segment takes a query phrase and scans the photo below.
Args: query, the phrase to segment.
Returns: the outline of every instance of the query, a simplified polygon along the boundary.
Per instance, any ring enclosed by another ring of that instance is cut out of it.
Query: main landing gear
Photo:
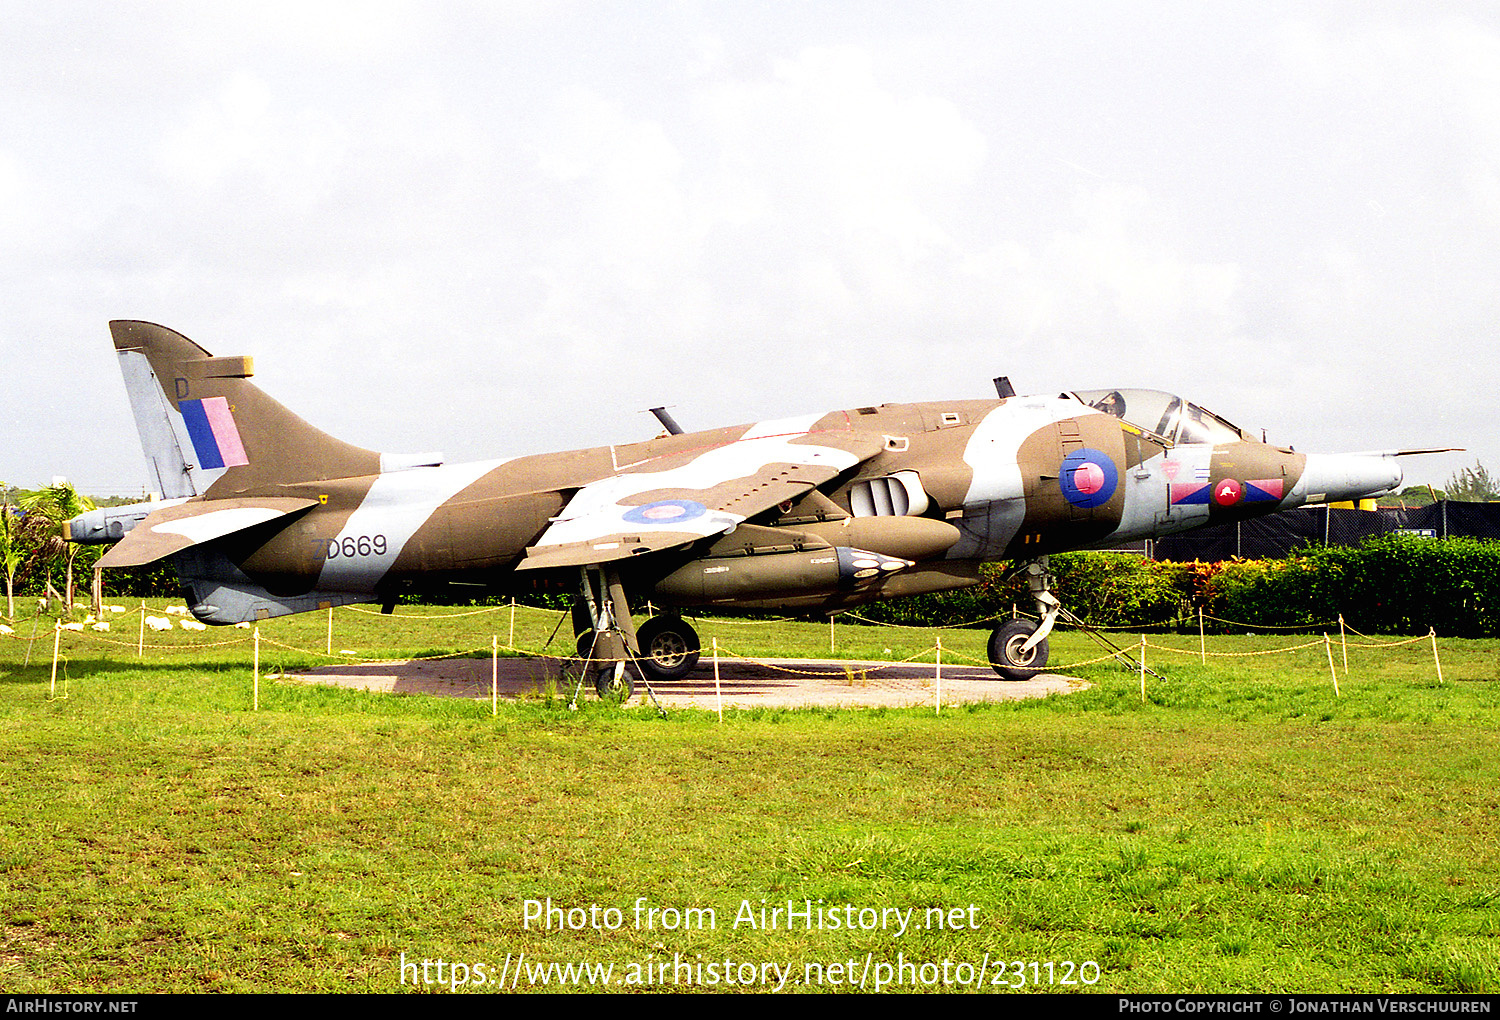
[[[629,606],[617,573],[607,567],[591,568],[582,568],[580,596],[574,605],[573,616],[577,652],[583,664],[579,687],[592,673],[597,694],[602,698],[627,700],[634,694],[634,682],[625,664],[632,663],[649,689],[651,682],[677,681],[692,671],[700,658],[700,643],[695,630],[678,616],[656,616],[636,629],[632,621]]]
[[[991,665],[1002,678],[1010,680],[1030,680],[1043,671],[1049,656],[1048,637],[1062,608],[1061,603],[1050,590],[1054,582],[1046,556],[1027,562],[1024,568],[1032,596],[1037,605],[1040,621],[1036,622],[1020,619],[1009,620],[994,629],[988,643],[988,655]]]
[[[647,677],[659,681],[677,681],[688,675],[696,666],[700,657],[700,642],[697,634],[687,622],[676,616],[656,616],[642,624],[637,633],[640,654],[635,663]]]

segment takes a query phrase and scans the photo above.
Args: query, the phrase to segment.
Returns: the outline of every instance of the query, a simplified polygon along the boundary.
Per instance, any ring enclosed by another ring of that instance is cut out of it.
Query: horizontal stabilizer
[[[243,497],[179,503],[153,512],[128,532],[98,563],[104,568],[141,566],[190,548],[318,505],[315,499],[283,497]]]

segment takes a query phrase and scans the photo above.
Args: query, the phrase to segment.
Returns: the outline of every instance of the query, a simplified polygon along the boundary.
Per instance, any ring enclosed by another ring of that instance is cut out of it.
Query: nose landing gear
[[[1113,658],[1128,669],[1139,670],[1161,679],[1161,675],[1149,668],[1063,607],[1050,590],[1054,582],[1046,556],[1025,563],[1028,584],[1039,611],[1039,622],[1020,619],[1007,620],[993,630],[988,645],[990,664],[1001,677],[1010,680],[1030,680],[1044,671],[1049,655],[1048,636],[1059,616],[1080,629],[1107,650]]]
[[[1028,620],[1014,619],[1007,621],[993,630],[988,643],[988,654],[991,665],[1002,678],[1010,680],[1030,680],[1040,673],[1048,660],[1049,646],[1045,638],[1028,646],[1028,642],[1039,629],[1036,623]]]
[[[1038,623],[1017,619],[1007,621],[994,629],[988,643],[988,654],[991,665],[1002,678],[1010,680],[1030,680],[1043,671],[1049,656],[1048,637],[1062,608],[1061,603],[1050,591],[1055,580],[1050,573],[1048,558],[1044,556],[1027,563],[1024,568],[1032,596],[1036,603],[1040,618]]]

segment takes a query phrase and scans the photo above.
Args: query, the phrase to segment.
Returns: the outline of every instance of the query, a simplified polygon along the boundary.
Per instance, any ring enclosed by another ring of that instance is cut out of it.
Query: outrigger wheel
[[[596,692],[601,700],[610,700],[622,703],[628,702],[634,693],[634,684],[629,672],[624,667],[624,661],[608,662],[601,664],[596,674],[595,683]]]
[[[1028,649],[1024,646],[1037,629],[1037,624],[1025,619],[1011,619],[993,631],[988,643],[988,654],[991,665],[1002,678],[1010,680],[1030,680],[1040,673],[1048,660],[1049,652],[1048,642],[1045,637]]]
[[[688,675],[698,663],[700,656],[700,644],[698,636],[692,627],[678,616],[656,616],[642,624],[636,631],[641,656],[635,660],[648,681],[677,681]]]

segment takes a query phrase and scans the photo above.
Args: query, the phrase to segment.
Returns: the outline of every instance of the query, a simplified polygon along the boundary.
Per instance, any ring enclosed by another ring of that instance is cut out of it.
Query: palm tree
[[[27,555],[28,549],[23,540],[21,520],[13,511],[8,487],[0,481],[0,567],[5,575],[7,607],[6,617],[14,621],[14,601],[13,592],[15,576]]]
[[[1448,499],[1473,502],[1492,501],[1500,498],[1500,480],[1494,479],[1483,465],[1477,459],[1473,468],[1463,468],[1449,478],[1445,491]]]
[[[44,563],[54,564],[61,559],[65,564],[66,586],[64,605],[66,611],[72,611],[74,593],[73,563],[78,547],[64,537],[64,526],[68,520],[94,507],[93,502],[80,494],[64,479],[23,498],[22,509],[26,518],[26,526],[36,543],[36,557]]]

